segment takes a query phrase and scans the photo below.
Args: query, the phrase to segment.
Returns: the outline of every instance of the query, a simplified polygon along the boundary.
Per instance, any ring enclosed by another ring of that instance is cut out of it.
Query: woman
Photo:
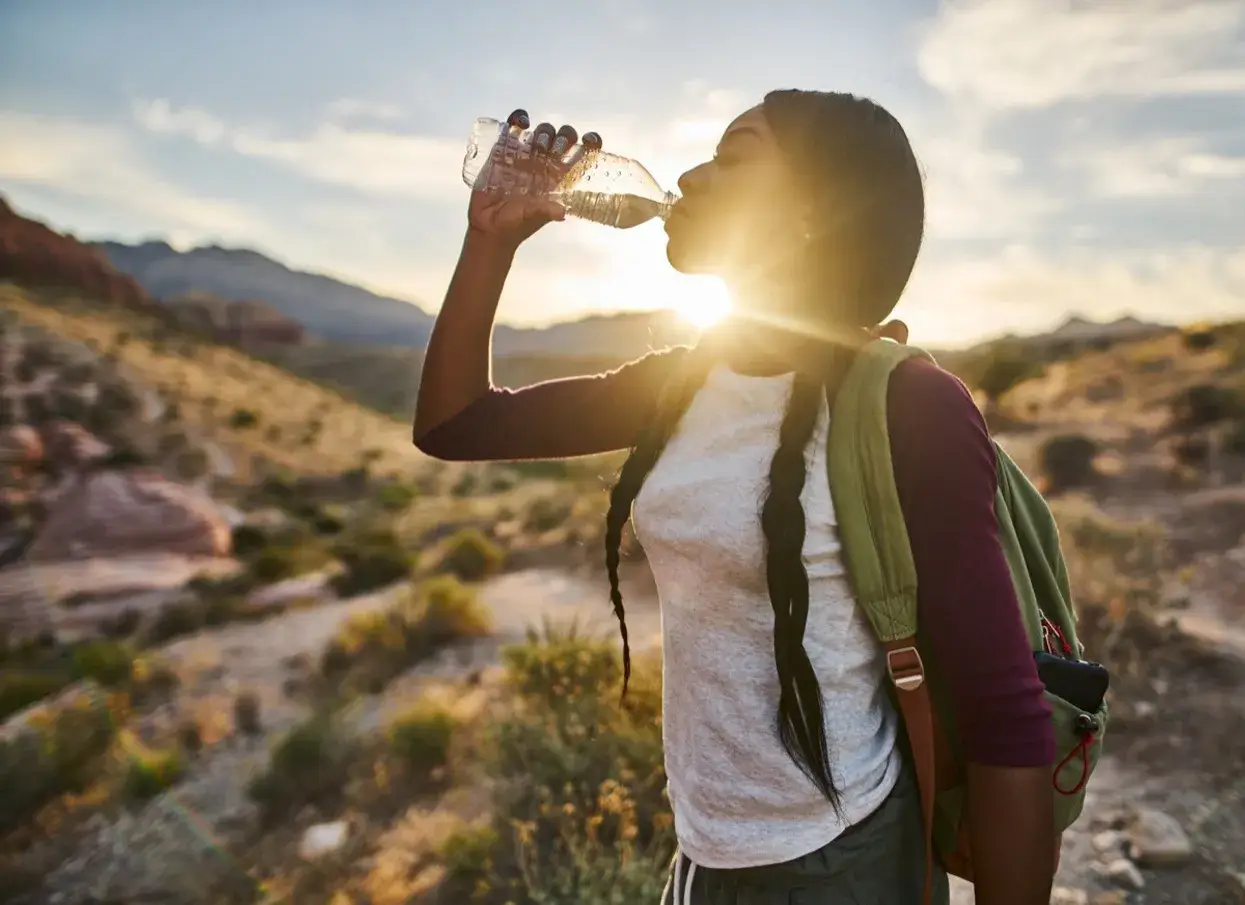
[[[459,460],[567,457],[631,449],[611,496],[606,539],[611,596],[627,642],[618,577],[618,544],[632,508],[662,603],[665,757],[678,846],[664,903],[916,903],[923,895],[924,843],[917,795],[886,683],[881,649],[853,601],[840,558],[824,460],[830,386],[837,362],[892,312],[908,279],[924,233],[922,178],[904,131],[887,110],[848,94],[777,90],[726,128],[714,158],[680,177],[681,200],[667,223],[669,263],[683,273],[716,273],[733,291],[733,319],[693,347],[656,352],[608,373],[508,390],[490,383],[490,337],[496,305],[518,244],[564,212],[551,201],[473,194],[462,253],[427,350],[415,422],[415,444],[435,458]],[[919,615],[951,693],[965,756],[977,903],[984,905],[1035,905],[1048,902],[1053,870],[1050,777],[1055,742],[993,517],[995,468],[986,425],[961,382],[919,358],[896,368],[887,393],[894,472],[919,577]],[[946,901],[948,881],[939,870],[934,900]],[[574,131],[564,126],[558,137],[573,144]]]

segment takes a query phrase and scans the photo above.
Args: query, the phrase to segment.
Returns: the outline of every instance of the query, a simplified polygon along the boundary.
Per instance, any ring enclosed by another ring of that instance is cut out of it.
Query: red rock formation
[[[160,308],[133,278],[119,273],[96,251],[72,238],[58,233],[41,223],[22,216],[13,210],[4,198],[0,196],[0,280],[9,280],[25,286],[63,288],[77,291],[90,298],[154,311]]]
[[[168,303],[170,309],[181,323],[196,329],[208,331],[219,341],[243,345],[263,343],[300,344],[307,338],[305,328],[299,323],[287,317],[266,302],[249,300],[230,301],[205,293],[193,293],[171,299]]]

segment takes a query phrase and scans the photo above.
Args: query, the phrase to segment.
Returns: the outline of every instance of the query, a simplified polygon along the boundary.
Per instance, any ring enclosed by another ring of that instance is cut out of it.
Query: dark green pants
[[[906,770],[890,796],[876,811],[819,850],[781,864],[734,870],[720,870],[696,866],[689,898],[673,890],[675,870],[673,861],[660,905],[856,905],[921,905],[925,851],[917,789],[911,774]],[[936,867],[933,902],[944,905],[950,900],[946,873]],[[679,872],[681,883],[686,881],[689,865],[685,857]]]

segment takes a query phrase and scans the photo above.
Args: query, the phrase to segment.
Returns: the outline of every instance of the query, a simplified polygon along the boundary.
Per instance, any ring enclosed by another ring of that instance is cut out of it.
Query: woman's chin
[[[670,237],[667,242],[666,254],[668,262],[677,272],[687,275],[699,275],[714,274],[718,271],[710,256],[676,237]]]

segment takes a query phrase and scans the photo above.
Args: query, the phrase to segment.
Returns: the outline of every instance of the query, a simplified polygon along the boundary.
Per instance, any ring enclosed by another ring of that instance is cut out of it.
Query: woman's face
[[[782,266],[802,245],[810,200],[802,197],[787,158],[783,155],[760,107],[755,107],[740,115],[724,132],[713,159],[687,172],[677,181],[682,197],[666,224],[668,260],[677,271],[690,274],[715,274],[729,283],[751,279]]]

